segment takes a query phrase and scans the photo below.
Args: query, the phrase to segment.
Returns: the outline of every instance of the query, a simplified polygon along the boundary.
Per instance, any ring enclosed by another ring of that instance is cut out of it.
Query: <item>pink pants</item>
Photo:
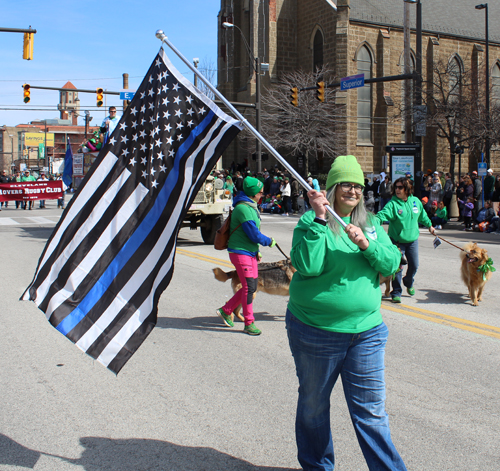
[[[229,253],[229,258],[235,267],[242,285],[241,289],[237,291],[234,295],[222,308],[225,313],[229,315],[241,304],[245,321],[245,325],[249,325],[254,322],[253,307],[253,295],[256,291],[257,285],[258,271],[257,258],[246,255]]]

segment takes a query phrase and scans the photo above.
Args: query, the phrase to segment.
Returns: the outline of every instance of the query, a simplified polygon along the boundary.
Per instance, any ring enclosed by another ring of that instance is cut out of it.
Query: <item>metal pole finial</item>
[[[162,42],[167,38],[163,31],[161,30],[157,30],[156,35],[156,37],[162,41]]]

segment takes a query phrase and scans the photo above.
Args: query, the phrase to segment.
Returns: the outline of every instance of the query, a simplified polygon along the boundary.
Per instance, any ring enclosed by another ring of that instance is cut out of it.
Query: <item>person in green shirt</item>
[[[21,182],[31,182],[36,181],[36,178],[30,174],[30,172],[27,168],[24,172],[23,176],[21,178]],[[33,200],[29,200],[29,210],[32,210],[34,206],[34,202]],[[27,201],[23,201],[22,203],[22,207],[25,211],[27,206]]]
[[[326,195],[311,188],[307,195],[313,210],[304,214],[294,230],[291,254],[292,263],[296,270],[290,285],[290,298],[286,315],[286,328],[299,382],[299,392],[295,425],[298,459],[304,470],[334,470],[334,454],[330,421],[330,396],[339,374],[342,379],[345,397],[358,440],[369,469],[380,469],[402,471],[406,468],[392,441],[385,406],[384,355],[388,332],[381,316],[381,293],[379,283],[379,273],[386,276],[393,274],[399,267],[401,256],[374,215],[367,213],[363,201],[364,175],[355,157],[351,155],[336,158],[327,177]],[[326,205],[330,205],[346,224],[345,230],[326,210]]]
[[[413,195],[413,183],[408,178],[402,177],[395,181],[393,187],[393,196],[383,210],[378,212],[376,215],[380,222],[389,221],[388,235],[406,257],[408,263],[406,274],[402,278],[402,270],[398,271],[395,276],[392,283],[393,289],[391,292],[392,302],[397,303],[401,303],[402,288],[401,283],[407,288],[407,293],[411,296],[415,295],[414,280],[418,267],[418,249],[419,223],[429,228],[429,232],[436,236],[435,229],[424,208],[421,201]]]
[[[447,223],[448,219],[447,213],[447,209],[445,206],[443,201],[441,201],[437,204],[437,208],[434,216],[431,218],[432,224],[437,230],[442,229],[443,226]]]
[[[227,176],[225,180],[223,188],[224,190],[228,190],[230,193],[231,197],[233,197],[234,193],[234,185],[231,177],[229,176]]]
[[[274,239],[266,236],[260,232],[260,225],[261,221],[257,203],[263,195],[263,183],[255,177],[246,177],[243,182],[243,191],[239,192],[232,201],[234,209],[231,215],[230,226],[230,236],[228,242],[229,257],[236,269],[242,286],[224,306],[216,310],[217,315],[221,318],[226,326],[233,328],[234,324],[231,318],[231,313],[241,304],[245,321],[244,332],[250,335],[258,336],[262,331],[255,326],[253,311],[253,296],[257,289],[258,271],[258,261],[260,260],[259,245],[274,247],[277,243]]]

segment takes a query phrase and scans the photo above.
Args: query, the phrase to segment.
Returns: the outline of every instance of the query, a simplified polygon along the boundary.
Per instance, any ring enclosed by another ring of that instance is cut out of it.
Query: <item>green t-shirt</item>
[[[409,196],[406,202],[394,195],[392,198],[376,216],[380,222],[389,221],[389,227],[388,234],[395,241],[403,243],[411,243],[418,239],[419,235],[419,228],[418,224],[420,223],[427,227],[431,227],[432,223],[426,213],[420,200],[414,196]]]
[[[358,333],[366,331],[380,324],[382,320],[380,311],[381,297],[379,273],[385,276],[393,274],[400,265],[401,255],[377,220],[373,217],[364,232],[369,242],[369,246],[365,251],[361,251],[358,246],[352,243],[343,231],[340,236],[335,235],[328,226],[324,226],[314,221],[315,215],[312,210],[303,215],[294,231],[291,254],[292,265],[297,269],[290,284],[290,299],[288,307],[292,314],[306,324],[322,329],[335,332]],[[350,223],[350,218],[342,218],[346,223]]]

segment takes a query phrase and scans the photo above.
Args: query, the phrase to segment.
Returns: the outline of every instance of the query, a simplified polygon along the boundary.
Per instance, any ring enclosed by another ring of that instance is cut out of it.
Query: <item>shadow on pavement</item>
[[[213,331],[219,330],[239,332],[238,330],[234,330],[225,326],[220,318],[216,315],[215,310],[213,316],[207,317],[180,318],[172,317],[158,317],[156,327],[170,329],[195,330],[203,329]],[[256,322],[265,321],[285,321],[285,315],[274,315],[267,312],[255,312],[254,315]],[[235,317],[235,328],[240,325],[243,330],[243,323]]]
[[[212,448],[183,446],[164,441],[148,439],[112,439],[101,437],[80,437],[80,445],[85,449],[79,459],[73,459],[30,449],[18,443],[4,435],[0,434],[0,448],[2,452],[0,458],[0,465],[16,466],[33,469],[41,456],[53,457],[80,467],[86,471],[137,471],[141,470],[156,471],[178,471],[182,470],[213,471],[227,470],[242,471],[290,471],[298,468],[283,468],[260,466],[256,466],[248,462],[218,451]]]
[[[55,227],[22,227],[21,229],[25,234],[20,235],[20,237],[48,240],[52,233]]]
[[[431,290],[419,289],[419,293],[423,293],[426,295],[426,299],[420,300],[422,299],[417,300],[417,304],[463,304],[469,302],[469,299],[467,295],[467,288],[463,285],[463,293],[453,292],[446,292],[435,290]]]

